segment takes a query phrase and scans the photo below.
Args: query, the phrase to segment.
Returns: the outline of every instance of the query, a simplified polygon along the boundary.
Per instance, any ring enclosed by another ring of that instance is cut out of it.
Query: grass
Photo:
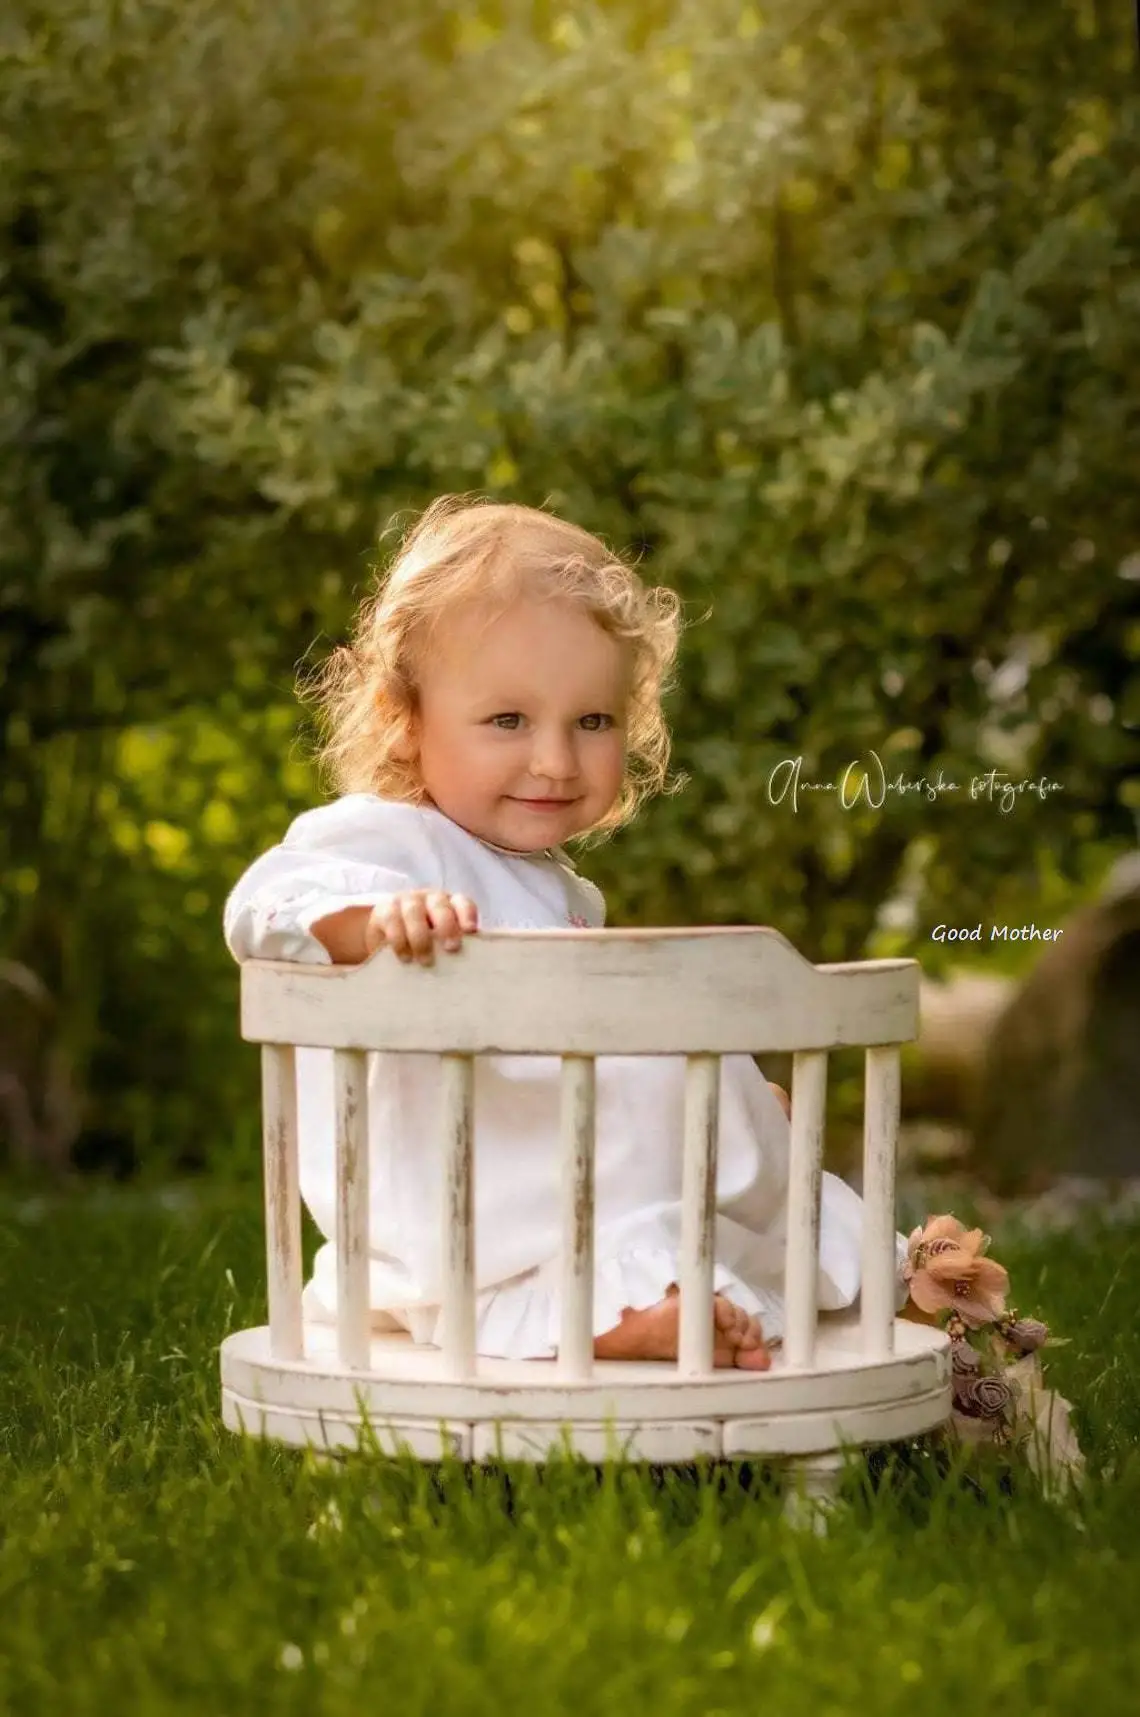
[[[797,1534],[783,1523],[772,1486],[719,1474],[596,1473],[569,1464],[505,1474],[354,1462],[342,1474],[317,1468],[303,1454],[240,1441],[219,1427],[216,1346],[227,1329],[262,1320],[262,1239],[255,1194],[229,1191],[174,1204],[120,1194],[0,1212],[0,1709],[9,1717],[182,1713],[332,1717],[361,1713],[697,1717],[760,1712],[893,1717],[925,1706],[1106,1717],[1135,1711],[1140,1659],[1135,1623],[1140,1547],[1131,1519],[1140,1505],[1139,1227],[1097,1226],[1046,1241],[1013,1231],[994,1238],[1023,1308],[1037,1310],[1072,1339],[1050,1362],[1050,1380],[1073,1399],[1093,1472],[1079,1505],[1052,1505],[1026,1480],[1005,1495],[995,1481],[939,1474],[929,1453],[895,1463],[876,1488],[863,1478],[826,1540]]]

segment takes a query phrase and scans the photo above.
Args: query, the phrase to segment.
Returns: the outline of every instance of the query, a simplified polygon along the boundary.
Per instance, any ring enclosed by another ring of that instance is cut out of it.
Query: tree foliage
[[[913,949],[932,922],[1025,913],[1059,880],[1087,889],[1108,854],[1134,839],[1140,522],[1136,378],[1140,373],[1140,116],[1126,9],[1087,0],[934,1],[918,11],[857,0],[624,0],[610,5],[304,0],[269,8],[244,0],[15,0],[0,77],[6,169],[0,179],[0,782],[0,938],[47,983],[90,1103],[87,1124],[150,1148],[224,1136],[251,1072],[234,1047],[233,981],[217,928],[227,883],[314,793],[289,698],[295,664],[344,630],[383,531],[442,490],[472,490],[549,504],[643,556],[645,573],[682,591],[692,616],[671,714],[688,787],[587,860],[619,922],[774,922],[815,959],[860,953],[891,895],[913,902],[897,946]],[[958,782],[958,792],[891,791],[882,805],[809,789],[773,804],[773,770],[801,757],[803,782],[838,782],[852,758],[896,782]],[[991,768],[1061,786],[1042,798],[969,797],[969,782]]]

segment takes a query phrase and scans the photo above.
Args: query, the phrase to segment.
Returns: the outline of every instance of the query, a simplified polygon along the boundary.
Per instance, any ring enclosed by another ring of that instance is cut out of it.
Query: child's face
[[[471,607],[449,618],[440,628],[437,644],[419,676],[420,709],[414,728],[422,780],[435,806],[471,834],[523,853],[555,845],[594,825],[614,803],[624,778],[628,648],[604,632],[591,618],[569,602],[523,600],[487,623],[486,611]]]

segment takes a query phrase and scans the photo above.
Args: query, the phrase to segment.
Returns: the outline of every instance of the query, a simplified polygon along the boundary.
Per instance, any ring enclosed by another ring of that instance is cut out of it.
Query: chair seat
[[[778,1348],[768,1373],[722,1370],[686,1379],[669,1363],[598,1361],[589,1381],[567,1381],[555,1361],[478,1358],[471,1379],[448,1380],[440,1350],[414,1344],[405,1333],[373,1335],[368,1372],[345,1368],[337,1358],[335,1328],[305,1323],[303,1360],[273,1359],[266,1326],[235,1332],[222,1343],[223,1420],[229,1428],[327,1451],[356,1449],[364,1419],[383,1453],[405,1448],[420,1458],[544,1460],[568,1448],[585,1458],[685,1462],[699,1457],[800,1456],[915,1436],[948,1420],[951,1404],[949,1341],[942,1331],[897,1319],[892,1357],[864,1358],[857,1312],[821,1315],[813,1368],[789,1370]]]

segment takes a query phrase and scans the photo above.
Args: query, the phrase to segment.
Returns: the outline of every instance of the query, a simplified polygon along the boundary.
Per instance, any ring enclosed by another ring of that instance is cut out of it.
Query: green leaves
[[[145,925],[155,966],[115,980],[181,997],[180,961],[223,1009],[231,980],[214,921],[235,870],[315,792],[289,702],[296,665],[344,633],[385,526],[442,491],[466,488],[553,506],[641,554],[645,576],[680,589],[690,618],[672,712],[686,787],[588,859],[618,922],[775,921],[811,955],[859,953],[914,841],[931,843],[928,893],[1025,897],[1042,846],[1075,878],[1089,825],[1108,849],[1133,835],[1123,729],[1140,696],[1121,564],[1136,551],[1140,518],[1128,377],[1140,372],[1134,155],[1139,124],[1126,22],[1022,1],[986,12],[963,0],[914,16],[885,8],[692,0],[579,12],[397,1],[384,11],[346,0],[293,12],[199,0],[126,12],[104,0],[72,0],[44,27],[27,14],[0,75],[9,151],[0,191],[0,938],[87,991],[62,1005],[100,1013],[112,966],[99,950]],[[792,756],[825,781],[873,747],[918,778],[939,768],[968,787],[997,729],[1011,729],[1010,772],[1056,777],[1064,791],[1012,815],[909,794],[847,812],[822,793],[793,814],[766,794],[772,768]],[[120,761],[119,732],[160,728],[175,747],[162,771]],[[145,832],[162,823],[182,832],[194,872],[174,885]],[[989,691],[1004,662],[1027,648],[1035,666],[1009,709]],[[80,776],[122,788],[113,810]],[[67,964],[68,939],[98,952]]]

